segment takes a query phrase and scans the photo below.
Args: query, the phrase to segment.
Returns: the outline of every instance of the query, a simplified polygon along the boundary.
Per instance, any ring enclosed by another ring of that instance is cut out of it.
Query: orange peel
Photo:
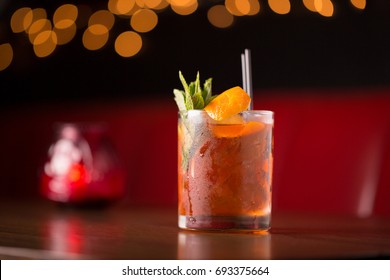
[[[227,90],[220,94],[209,103],[204,109],[208,114],[211,118],[217,121],[221,121],[232,116],[237,114],[247,109],[250,103],[251,99],[247,93],[240,87],[236,86]]]

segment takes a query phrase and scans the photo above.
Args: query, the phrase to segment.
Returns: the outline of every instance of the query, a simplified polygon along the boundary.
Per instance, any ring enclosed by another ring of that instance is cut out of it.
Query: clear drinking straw
[[[243,53],[242,52],[241,57],[242,74],[242,77],[243,89],[246,93],[247,91],[247,86],[246,79],[247,81],[246,74],[246,69],[245,54]]]
[[[253,92],[252,83],[251,62],[251,54],[249,49],[245,49],[244,53],[241,56],[242,71],[243,87],[244,91],[247,92],[251,99],[248,109],[251,110],[253,109]]]

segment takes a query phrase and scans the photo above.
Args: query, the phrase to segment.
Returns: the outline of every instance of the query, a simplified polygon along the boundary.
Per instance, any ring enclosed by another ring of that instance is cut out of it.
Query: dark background
[[[156,28],[150,32],[142,34],[143,48],[135,57],[123,58],[116,54],[113,45],[115,36],[126,30],[131,30],[127,19],[117,17],[109,42],[101,51],[88,51],[81,45],[82,29],[78,31],[71,43],[58,47],[53,54],[45,58],[36,58],[25,34],[13,34],[9,26],[10,18],[15,9],[23,6],[46,8],[49,19],[57,7],[66,3],[87,3],[93,11],[105,8],[108,1],[17,1],[2,0],[0,6],[0,43],[10,43],[14,50],[14,60],[6,70],[0,72],[0,92],[3,105],[32,104],[36,103],[105,99],[123,99],[172,98],[172,88],[179,87],[178,70],[182,70],[189,81],[193,80],[198,69],[202,80],[213,76],[215,93],[232,86],[241,85],[240,53],[247,47],[252,51],[253,85],[257,92],[263,89],[346,88],[367,87],[386,87],[390,85],[390,4],[387,0],[368,1],[366,9],[361,11],[353,7],[349,1],[334,1],[335,12],[333,17],[327,18],[306,9],[300,1],[291,0],[291,12],[286,15],[279,15],[270,10],[266,1],[261,1],[261,12],[257,16],[236,18],[234,25],[227,29],[214,28],[207,20],[207,9],[214,3],[224,1],[202,1],[196,13],[188,16],[177,15],[168,8],[159,14],[159,22]],[[290,94],[297,94],[300,90],[293,90]]]

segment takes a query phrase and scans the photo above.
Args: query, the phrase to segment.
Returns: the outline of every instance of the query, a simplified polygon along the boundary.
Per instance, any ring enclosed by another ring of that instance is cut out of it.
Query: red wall
[[[373,211],[379,214],[390,214],[390,89],[378,90],[352,90],[346,91],[307,90],[303,92],[272,92],[260,91],[255,94],[255,108],[275,111],[275,148],[273,196],[273,206],[275,211],[293,210],[298,211],[312,211],[367,215]],[[126,172],[127,194],[123,203],[151,205],[156,204],[176,205],[177,187],[177,109],[172,99],[154,102],[148,101],[97,102],[93,103],[84,102],[44,105],[46,104],[15,107],[0,112],[0,197],[38,197],[38,175],[48,148],[53,139],[53,124],[57,122],[106,122],[109,127],[109,135],[123,163]]]

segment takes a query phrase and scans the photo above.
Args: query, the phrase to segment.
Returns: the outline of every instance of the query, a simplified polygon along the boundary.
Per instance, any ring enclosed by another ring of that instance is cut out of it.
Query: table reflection
[[[58,209],[57,213],[52,213],[44,222],[42,226],[43,238],[44,242],[43,246],[45,250],[49,250],[60,258],[82,259],[96,258],[105,255],[115,258],[115,251],[111,249],[117,246],[121,246],[125,235],[123,225],[119,221],[103,211],[94,211],[90,212],[62,209]],[[94,242],[97,239],[103,242]],[[105,245],[110,243],[113,247]]]
[[[44,227],[45,241],[45,245],[44,245],[46,249],[58,252],[76,254],[80,254],[83,250],[85,246],[85,231],[82,224],[80,218],[75,217],[71,217],[59,216],[61,217],[56,217],[47,221]]]
[[[271,259],[271,234],[267,233],[246,234],[228,233],[218,233],[182,231],[178,233],[178,249],[177,258],[180,259]]]

